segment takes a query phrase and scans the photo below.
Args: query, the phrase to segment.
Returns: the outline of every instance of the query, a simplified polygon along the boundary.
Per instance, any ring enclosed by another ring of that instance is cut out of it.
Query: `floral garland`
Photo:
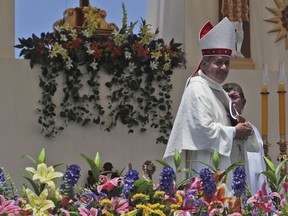
[[[39,85],[42,90],[42,97],[39,101],[40,105],[38,109],[39,115],[38,121],[42,128],[42,132],[48,137],[54,136],[71,122],[75,122],[84,126],[90,123],[99,125],[108,132],[120,122],[128,127],[128,133],[133,133],[136,126],[142,132],[146,131],[148,126],[159,131],[160,135],[155,142],[160,143],[166,143],[172,126],[171,100],[170,93],[172,88],[171,77],[174,68],[180,66],[184,61],[184,54],[180,48],[181,44],[175,43],[173,39],[167,45],[162,38],[157,38],[158,31],[152,33],[148,24],[143,20],[138,34],[132,33],[136,22],[127,27],[125,11],[123,21],[123,27],[108,37],[99,36],[96,32],[89,29],[76,29],[65,24],[56,27],[53,33],[42,33],[40,37],[33,35],[27,39],[19,38],[20,43],[14,47],[21,49],[20,56],[30,60],[31,69],[36,64],[41,64],[42,73],[39,77]],[[55,96],[63,86],[63,100],[57,105]],[[103,92],[105,93],[104,100],[108,100],[108,105],[103,102]],[[104,81],[107,76],[108,80]]]

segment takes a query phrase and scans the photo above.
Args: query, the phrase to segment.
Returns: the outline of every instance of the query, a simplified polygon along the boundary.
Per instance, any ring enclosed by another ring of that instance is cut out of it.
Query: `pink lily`
[[[283,195],[282,193],[281,195],[281,199],[280,204],[282,208],[285,208],[286,200],[284,196]],[[283,185],[284,192],[282,192],[288,195],[288,184],[286,181]]]
[[[97,186],[97,190],[99,194],[103,189],[104,189],[108,191],[111,191],[114,187],[118,185],[119,179],[119,177],[114,178],[110,180],[109,179],[108,177],[104,175],[100,175],[99,178],[99,180],[103,182],[103,184]]]
[[[202,182],[201,178],[191,178],[189,184],[188,183],[186,187],[185,185],[185,190],[187,191],[191,190],[200,191],[201,189]]]
[[[22,209],[18,206],[14,205],[15,201],[13,200],[5,200],[4,196],[2,195],[0,195],[0,215],[2,215],[12,213],[12,215],[16,214]]]
[[[128,206],[129,208],[128,200],[126,199],[120,199],[120,202],[117,198],[113,197],[111,200],[111,206],[114,210],[115,208],[116,213],[123,214],[127,213],[129,211]]]
[[[274,207],[273,205],[272,198],[272,197],[276,197],[280,198],[280,196],[277,192],[273,192],[270,194],[267,193],[266,186],[267,183],[265,181],[262,186],[262,189],[258,191],[259,192],[255,194],[247,200],[247,204],[252,203],[254,204],[252,208],[258,211],[261,211],[261,209],[265,211],[267,214],[267,212],[271,212]]]
[[[78,209],[81,216],[97,216],[98,214],[98,210],[96,208],[92,208],[89,210],[84,207],[79,207]]]
[[[65,210],[66,209],[61,208],[61,210],[65,215],[66,216],[70,216],[70,215],[69,211]]]

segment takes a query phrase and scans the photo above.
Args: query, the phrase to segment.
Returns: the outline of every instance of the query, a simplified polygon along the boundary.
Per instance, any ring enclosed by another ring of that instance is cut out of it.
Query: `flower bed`
[[[286,176],[278,176],[284,161],[277,168],[265,157],[268,170],[262,173],[267,177],[270,192],[268,194],[265,181],[261,190],[255,194],[251,195],[245,181],[246,177],[243,163],[235,164],[228,168],[223,172],[217,172],[217,152],[214,153],[214,167],[208,166],[200,171],[199,177],[192,177],[178,183],[175,171],[163,161],[156,160],[164,166],[157,184],[150,179],[151,175],[155,171],[151,163],[146,163],[144,171],[148,173],[141,178],[138,171],[129,169],[125,175],[120,174],[115,177],[101,173],[99,168],[101,163],[98,153],[94,160],[81,153],[84,159],[89,165],[95,182],[83,188],[77,185],[82,168],[75,164],[68,166],[64,174],[55,170],[60,164],[48,167],[45,162],[45,149],[42,149],[37,160],[27,156],[34,163],[35,167],[26,167],[27,175],[23,177],[30,183],[29,187],[23,184],[21,197],[17,195],[16,189],[8,175],[2,168],[0,172],[0,215],[51,215],[72,215],[121,215],[125,216],[132,215],[221,215],[287,215],[288,206],[287,201],[288,183],[285,182]],[[227,190],[225,182],[227,172],[233,169],[232,197],[226,195]],[[179,172],[180,157],[176,150],[174,158],[177,172]]]

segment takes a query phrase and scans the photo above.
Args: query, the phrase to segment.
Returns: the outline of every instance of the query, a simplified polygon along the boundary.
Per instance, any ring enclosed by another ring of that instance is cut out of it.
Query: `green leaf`
[[[213,156],[213,164],[216,170],[218,170],[219,166],[219,157],[218,153],[216,149],[214,149]]]
[[[260,173],[264,175],[268,178],[266,179],[272,183],[272,184],[277,185],[277,177],[274,175],[276,174],[271,171],[264,171]]]
[[[53,167],[54,169],[58,167],[63,165],[63,163],[57,163],[59,164],[54,164]]]
[[[84,154],[82,152],[81,155],[86,161],[90,167],[91,170],[94,178],[97,182],[99,179],[100,174],[100,170],[99,168],[96,164],[94,160],[93,160]]]
[[[34,160],[31,156],[27,155],[23,155],[22,154],[21,159],[26,158],[30,159],[36,166],[37,164],[36,160]]]
[[[271,170],[274,174],[275,172],[275,167],[273,163],[266,157],[264,155],[264,160],[266,165],[268,169],[269,170]]]
[[[123,216],[136,216],[138,213],[138,209],[136,209],[132,211],[129,211],[129,213],[123,214],[120,215]]]
[[[206,166],[208,166],[206,167],[210,169],[215,173],[217,173],[217,170],[215,169],[209,164],[199,160],[192,160],[192,162],[198,162]]]
[[[278,182],[277,191],[275,192],[280,192],[283,187],[284,182],[285,183],[287,176],[287,174],[286,174],[282,176],[281,176]]]
[[[134,186],[136,191],[136,193],[140,193],[147,194],[147,190],[148,192],[150,187],[151,189],[151,183],[148,181],[144,179],[139,179],[134,182]]]
[[[45,163],[45,148],[41,148],[43,149],[41,150],[39,155],[38,158],[38,164]]]
[[[178,149],[175,149],[174,154],[174,162],[176,169],[180,166],[181,162],[181,156]]]
[[[24,178],[30,183],[33,188],[34,192],[39,196],[41,192],[40,191],[37,184],[31,179],[29,177],[23,176],[22,177]]]
[[[276,177],[280,175],[281,170],[283,166],[286,166],[286,162],[288,161],[288,158],[287,158],[280,163],[278,165],[276,168],[275,173]]]
[[[95,160],[94,161],[96,165],[96,166],[100,168],[101,160],[99,152],[97,152],[95,156]]]
[[[156,159],[158,160],[154,160],[157,162],[163,165],[164,166],[170,166],[168,163],[162,160]]]

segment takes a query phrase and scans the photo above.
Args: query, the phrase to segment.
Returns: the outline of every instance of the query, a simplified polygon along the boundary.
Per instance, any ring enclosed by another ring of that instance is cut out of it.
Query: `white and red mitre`
[[[223,56],[231,56],[232,52],[235,48],[235,29],[233,25],[229,20],[226,16],[223,20],[213,27],[213,25],[209,22],[206,23],[201,29],[199,34],[199,38],[200,46],[202,53],[203,56],[215,56],[219,55]]]
[[[235,29],[233,25],[226,16],[216,26],[214,26],[208,21],[201,29],[199,33],[199,38],[200,46],[202,53],[203,56],[218,56],[216,55],[225,56],[231,56],[232,52],[235,48]],[[193,76],[197,75],[197,73],[200,69],[200,63],[198,67],[196,70],[192,75]]]

